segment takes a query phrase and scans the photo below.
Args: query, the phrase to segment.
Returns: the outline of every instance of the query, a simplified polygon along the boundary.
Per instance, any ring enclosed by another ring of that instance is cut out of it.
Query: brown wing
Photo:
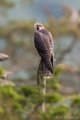
[[[34,40],[35,46],[39,54],[44,62],[45,65],[48,69],[50,71],[53,73],[53,70],[51,60],[51,47],[48,36],[40,32],[35,32],[34,36]]]
[[[53,38],[50,32],[48,32],[49,36],[49,39],[51,47],[51,59],[52,65],[54,68],[54,47]]]
[[[50,32],[48,32],[49,39],[52,50],[52,55],[54,52],[54,47],[53,38]]]

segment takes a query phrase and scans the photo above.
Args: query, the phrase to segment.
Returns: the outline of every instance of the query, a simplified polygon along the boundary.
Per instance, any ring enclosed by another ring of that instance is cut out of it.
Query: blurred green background
[[[55,60],[56,58],[55,64],[55,68],[59,67],[63,72],[59,74],[59,81],[58,81],[61,86],[59,89],[59,93],[64,96],[68,97],[69,96],[79,95],[80,93],[80,41],[80,0],[0,0],[0,52],[8,54],[10,56],[9,60],[0,63],[1,71],[3,67],[6,71],[11,71],[14,73],[7,78],[13,81],[12,82],[17,86],[15,89],[18,87],[18,90],[16,90],[12,87],[11,86],[7,86],[4,88],[1,87],[1,103],[3,104],[1,108],[0,107],[1,115],[1,119],[0,120],[25,120],[25,115],[26,117],[28,113],[24,112],[24,111],[28,111],[26,106],[26,110],[22,109],[24,105],[28,102],[30,102],[28,108],[29,106],[29,109],[33,108],[34,104],[36,104],[36,101],[32,101],[31,102],[29,97],[26,103],[26,98],[24,98],[24,94],[28,97],[28,91],[32,96],[32,91],[34,91],[35,97],[31,96],[29,96],[35,100],[36,100],[36,94],[39,94],[33,89],[36,85],[36,75],[39,62],[39,57],[34,46],[34,31],[33,26],[35,22],[42,22],[47,29],[52,33],[54,40]],[[45,117],[47,115],[45,115],[40,114],[44,117],[40,118],[36,119],[39,120],[56,120],[52,118],[49,118],[50,116]],[[4,95],[6,99],[4,100],[9,106],[4,105],[4,103],[2,103]],[[60,112],[64,113],[65,109],[67,110],[68,109],[63,106]],[[15,103],[15,108],[18,112],[14,114],[13,105]],[[22,116],[17,116],[17,114],[22,112]],[[79,96],[78,106],[79,108],[80,102],[80,98]],[[12,98],[7,99],[6,95],[8,95],[8,97],[12,96]],[[9,105],[7,100],[11,100],[11,105],[10,103]],[[6,111],[8,116],[4,117],[4,115]],[[32,88],[27,88],[28,86],[32,86]],[[51,112],[49,115],[54,116]],[[13,112],[9,114],[9,110]],[[77,111],[75,116],[79,115],[78,114]],[[69,112],[67,116],[71,116]],[[58,73],[54,76],[57,77]],[[55,83],[51,82],[54,86]],[[11,107],[8,111],[8,107]],[[24,91],[23,94],[22,95],[22,91]],[[12,117],[15,115],[17,117]],[[19,93],[21,93],[20,95],[19,97]],[[55,111],[54,109],[53,107],[53,111]],[[50,100],[52,99],[54,101],[51,97]],[[34,120],[36,120],[35,117]],[[11,93],[9,92],[12,91]],[[2,96],[3,93],[3,98]],[[12,100],[15,99],[14,101]]]

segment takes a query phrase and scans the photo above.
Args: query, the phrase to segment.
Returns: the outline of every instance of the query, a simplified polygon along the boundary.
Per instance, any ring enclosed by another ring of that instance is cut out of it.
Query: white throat
[[[40,27],[39,30],[43,30],[44,28],[45,27]]]

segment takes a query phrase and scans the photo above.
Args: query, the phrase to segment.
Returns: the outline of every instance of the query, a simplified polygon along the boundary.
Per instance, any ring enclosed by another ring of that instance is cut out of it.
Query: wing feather
[[[43,33],[39,32],[35,32],[34,39],[35,46],[40,56],[43,57],[43,55],[47,55],[47,57],[50,57],[51,55],[51,47],[48,37],[46,37]]]
[[[34,36],[34,40],[35,46],[44,63],[49,70],[53,73],[52,63],[51,60],[52,51],[51,48],[52,50],[51,44],[49,40],[49,37],[46,35],[42,33],[37,31],[38,32],[35,32]]]

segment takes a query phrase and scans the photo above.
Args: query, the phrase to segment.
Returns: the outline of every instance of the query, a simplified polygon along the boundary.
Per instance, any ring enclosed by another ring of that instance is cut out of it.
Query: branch
[[[76,36],[74,36],[73,39],[72,43],[68,46],[68,48],[63,51],[60,55],[56,61],[56,64],[60,63],[64,58],[67,54],[71,52],[76,43]]]
[[[38,110],[38,109],[41,105],[41,103],[37,104],[31,111],[28,115],[27,118],[27,120],[31,120],[31,116],[33,116],[35,112],[39,111]],[[37,114],[37,113],[36,113],[36,114]]]
[[[0,54],[0,61],[3,61],[8,59],[10,57],[8,55],[1,53]]]

